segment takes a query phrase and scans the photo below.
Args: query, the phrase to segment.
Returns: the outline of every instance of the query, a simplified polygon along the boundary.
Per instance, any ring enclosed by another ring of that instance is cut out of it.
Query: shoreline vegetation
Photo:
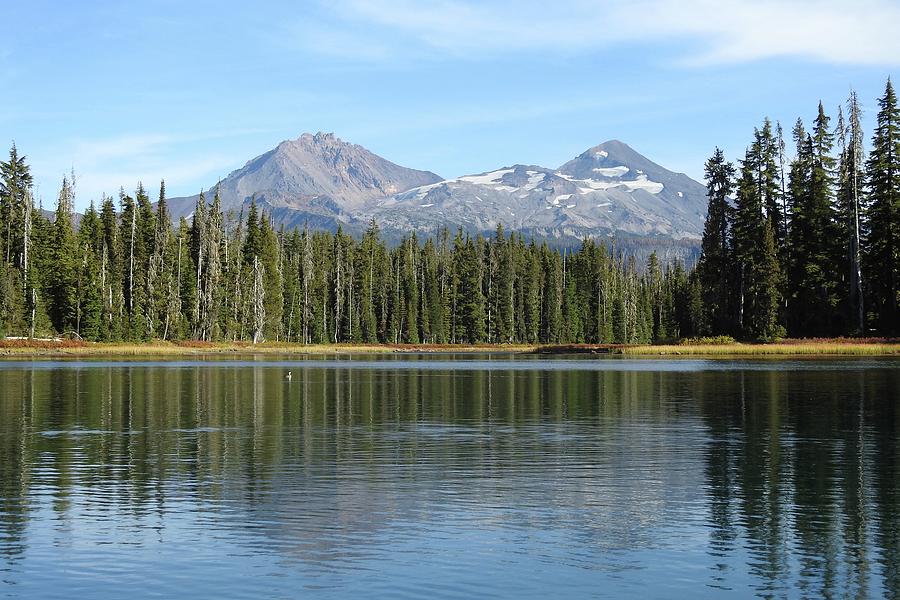
[[[686,340],[682,343],[629,345],[623,344],[308,344],[269,342],[256,345],[242,342],[154,342],[137,344],[88,342],[76,340],[42,340],[32,339],[0,340],[0,358],[107,357],[124,357],[139,356],[162,360],[187,356],[208,355],[292,355],[320,356],[350,354],[379,354],[480,353],[530,355],[569,355],[573,354],[627,356],[715,356],[724,358],[754,356],[900,356],[900,340],[839,338],[835,339],[788,339],[773,343],[707,342],[700,340]]]

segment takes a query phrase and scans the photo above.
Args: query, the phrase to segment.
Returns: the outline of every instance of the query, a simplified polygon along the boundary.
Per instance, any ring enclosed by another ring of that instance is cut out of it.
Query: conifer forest
[[[895,91],[888,80],[871,134],[863,132],[860,103],[854,92],[833,116],[820,104],[812,122],[795,121],[789,132],[766,118],[753,133],[744,157],[732,162],[718,149],[705,165],[709,203],[700,259],[694,267],[661,260],[655,255],[640,265],[609,243],[586,239],[578,248],[556,248],[499,227],[491,236],[445,230],[425,240],[412,234],[397,245],[387,244],[374,221],[359,240],[345,233],[277,228],[254,202],[241,214],[223,213],[215,188],[198,202],[192,219],[173,223],[167,209],[164,183],[157,198],[150,198],[140,183],[133,195],[121,191],[117,200],[105,197],[75,220],[73,180],[64,177],[53,216],[40,210],[33,197],[30,165],[14,144],[0,167],[0,230],[2,234],[0,333],[6,336],[64,335],[99,341],[183,340],[324,343],[648,343],[697,336],[728,335],[745,340],[856,335],[900,335],[900,116]]]

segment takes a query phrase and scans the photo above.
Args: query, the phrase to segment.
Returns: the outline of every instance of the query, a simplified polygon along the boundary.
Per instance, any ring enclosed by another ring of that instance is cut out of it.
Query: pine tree
[[[360,300],[360,339],[368,343],[375,343],[378,339],[378,321],[376,313],[376,272],[377,256],[379,248],[379,229],[373,217],[363,237],[358,255],[358,264],[356,269],[357,283]]]
[[[855,91],[851,91],[847,104],[849,123],[845,125],[840,117],[837,130],[840,149],[838,176],[839,237],[848,269],[847,285],[844,290],[847,328],[861,335],[865,329],[864,302],[861,263],[861,242],[860,238],[861,204],[863,196],[864,172],[864,155],[860,105]]]
[[[283,316],[282,330],[284,334],[283,339],[288,342],[294,342],[297,338],[297,332],[301,329],[299,319],[300,313],[299,306],[300,276],[299,259],[300,237],[297,228],[288,234],[282,225],[278,235],[282,242],[281,263],[280,268],[282,275],[282,289],[285,305]]]
[[[0,309],[0,329],[20,335],[29,329],[30,303],[33,274],[30,269],[29,250],[32,245],[29,237],[33,229],[34,206],[31,195],[32,177],[24,156],[19,155],[14,143],[9,152],[9,161],[0,161],[0,229],[4,242],[4,253],[0,259],[3,295],[2,305]]]
[[[165,182],[161,180],[159,196],[154,216],[147,215],[148,225],[152,224],[152,239],[147,270],[147,312],[148,326],[151,337],[168,338],[173,320],[177,320],[175,314],[178,309],[174,306],[178,297],[173,280],[173,271],[176,264],[174,254],[174,240],[165,191]]]
[[[542,268],[544,272],[543,307],[544,307],[542,320],[543,338],[546,343],[559,343],[562,339],[563,334],[562,311],[564,282],[563,277],[562,261],[558,252],[550,250],[545,242],[541,245]]]
[[[651,338],[655,340],[668,339],[669,335],[668,330],[669,320],[666,314],[668,294],[657,254],[654,250],[648,259],[646,269],[646,281],[651,303],[652,319]]]
[[[45,279],[45,293],[49,306],[49,313],[53,326],[57,332],[63,333],[77,329],[78,300],[76,294],[78,273],[77,250],[77,242],[73,224],[74,189],[73,184],[69,179],[63,178],[54,221],[52,227],[53,233],[50,251],[50,259],[53,265],[53,276]]]
[[[832,320],[837,302],[837,272],[834,268],[837,252],[838,233],[835,228],[836,220],[834,212],[834,183],[835,161],[831,154],[834,138],[829,126],[829,120],[820,104],[812,135],[803,136],[804,132],[800,122],[794,132],[798,143],[798,155],[791,172],[791,190],[792,222],[791,226],[790,325],[792,334],[821,336],[830,334],[834,328]]]
[[[484,244],[480,237],[474,241],[468,235],[462,243],[461,232],[457,239],[454,257],[454,270],[456,279],[455,300],[455,331],[454,342],[459,343],[477,343],[485,340],[486,330],[485,300],[483,290],[483,281],[482,260]]]
[[[524,276],[522,282],[524,302],[523,310],[524,328],[520,336],[520,340],[526,343],[534,343],[541,339],[541,316],[543,281],[543,273],[539,253],[533,239],[525,252]]]
[[[755,339],[770,340],[784,336],[784,329],[779,323],[779,316],[781,277],[781,270],[779,264],[774,234],[771,221],[766,220],[763,227],[763,240],[759,260],[755,262],[750,292],[753,298],[750,316],[748,323],[750,333]]]
[[[748,307],[754,302],[750,292],[754,287],[752,276],[756,269],[759,248],[762,244],[762,225],[764,221],[761,198],[756,177],[759,159],[759,152],[756,142],[747,152],[741,164],[741,175],[737,184],[737,193],[733,227],[733,255],[735,259],[736,277],[735,289],[737,318],[736,330],[744,336],[754,328],[747,321]]]
[[[709,202],[702,241],[700,258],[697,267],[704,309],[704,327],[709,331],[724,333],[734,330],[730,303],[732,262],[730,242],[732,214],[733,210],[729,202],[729,198],[734,186],[733,180],[735,173],[734,165],[726,160],[723,152],[718,147],[712,157],[707,161],[705,170]]]
[[[250,296],[253,308],[252,317],[252,340],[254,344],[260,343],[263,339],[263,333],[266,321],[265,302],[265,287],[263,271],[263,267],[260,261],[259,256],[255,255],[252,262],[252,291]]]
[[[577,292],[577,284],[571,272],[572,270],[568,256],[568,249],[564,249],[563,253],[562,288],[562,312],[561,342],[570,343],[576,343],[583,342],[582,331],[582,313]]]
[[[302,299],[302,310],[301,321],[302,325],[301,338],[302,343],[310,343],[311,339],[311,327],[314,311],[312,300],[313,270],[313,254],[312,241],[308,226],[305,225],[301,240],[302,247],[300,260]]]
[[[22,247],[28,249],[28,264],[33,265],[28,268],[28,275],[25,281],[25,305],[28,333],[30,337],[40,337],[52,335],[55,331],[50,318],[51,301],[47,290],[52,284],[52,279],[55,268],[53,251],[55,231],[52,223],[43,215],[40,209],[31,211],[29,234],[23,238],[28,237],[31,241]]]
[[[741,166],[741,175],[737,185],[737,195],[733,228],[733,249],[736,265],[736,281],[737,329],[744,337],[759,338],[771,338],[780,334],[778,307],[781,297],[780,289],[782,280],[775,229],[776,225],[771,213],[765,214],[766,199],[771,197],[771,178],[765,174],[768,170],[764,137],[757,134],[756,139],[747,152]],[[776,299],[775,314],[771,312],[773,299]]]
[[[877,330],[884,335],[895,335],[900,333],[900,313],[898,307],[900,288],[900,110],[892,83],[888,80],[884,94],[878,101],[879,106],[869,159],[866,165],[866,178],[868,187],[865,235],[866,248],[863,257],[869,309],[872,313],[872,321]]]
[[[178,298],[172,302],[179,308],[176,313],[177,319],[174,326],[177,337],[182,338],[192,337],[194,308],[196,304],[196,269],[192,254],[192,245],[193,227],[187,223],[185,218],[181,216],[176,234],[175,266],[174,271],[174,288]]]
[[[779,157],[781,153],[781,145],[774,134],[771,121],[765,117],[762,128],[756,132],[756,146],[759,152],[756,164],[758,170],[757,177],[759,192],[766,217],[771,224],[776,247],[780,257],[783,252],[786,244],[786,225],[783,218],[783,188],[781,180],[781,170],[779,166]]]
[[[123,336],[129,340],[137,340],[142,329],[140,319],[137,314],[140,309],[140,303],[135,300],[136,293],[140,293],[141,283],[138,279],[139,259],[141,238],[139,234],[138,221],[138,210],[133,198],[125,194],[122,188],[119,195],[120,199],[120,226],[119,239],[122,246],[123,267],[122,286],[125,314],[121,315]]]
[[[122,269],[123,265],[118,218],[112,197],[104,196],[101,202],[100,219],[100,278],[103,301],[103,341],[110,341],[120,340],[123,336],[122,325],[122,319],[124,308],[124,299],[122,279]]]
[[[418,245],[414,235],[403,242],[401,252],[399,256],[399,265],[401,281],[401,311],[403,315],[403,323],[401,328],[403,333],[403,341],[414,344],[419,343],[418,322],[419,288],[417,280],[417,271]]]
[[[443,332],[444,318],[442,312],[439,259],[433,239],[429,238],[425,243],[422,252],[422,280],[424,292],[422,296],[422,343],[440,343],[444,336]]]
[[[103,339],[103,287],[101,281],[102,228],[100,218],[92,201],[80,222],[77,235],[77,288],[76,292],[77,302],[77,313],[75,327],[76,332],[84,339],[96,341]]]
[[[202,329],[205,333],[205,339],[212,340],[220,339],[222,335],[219,326],[223,303],[223,276],[226,242],[224,216],[222,212],[219,186],[217,186],[213,196],[213,202],[209,209],[204,226],[204,234],[205,254],[207,258],[205,272],[202,285],[200,289],[203,319]],[[276,317],[280,318],[280,311]]]
[[[502,343],[512,343],[515,332],[515,301],[514,297],[515,277],[514,245],[512,239],[507,239],[501,225],[498,224],[495,240],[497,244],[497,265],[496,282],[497,312],[496,316],[497,326],[497,342]]]
[[[20,156],[14,143],[10,148],[8,161],[0,161],[0,224],[3,228],[4,238],[5,261],[10,264],[22,269],[23,265],[24,241],[24,220],[30,203],[28,195],[33,179],[25,156]]]
[[[280,247],[278,238],[268,218],[262,218],[260,222],[260,252],[259,257],[262,267],[264,291],[265,317],[265,324],[264,333],[268,339],[279,340],[282,334],[281,326],[282,322],[284,298],[283,298],[280,265]]]
[[[208,259],[206,255],[205,230],[207,205],[203,191],[201,191],[192,216],[190,230],[190,253],[192,260],[192,275],[194,282],[193,304],[190,321],[194,339],[204,339],[203,320],[203,280]]]

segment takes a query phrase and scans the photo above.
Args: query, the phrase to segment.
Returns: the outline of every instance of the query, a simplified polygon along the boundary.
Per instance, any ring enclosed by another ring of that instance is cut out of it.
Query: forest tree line
[[[4,262],[2,327],[5,335],[36,336],[63,333],[100,341],[184,340],[325,343],[514,343],[593,341],[647,342],[695,330],[689,315],[675,312],[689,294],[699,297],[686,272],[677,264],[665,269],[653,255],[649,271],[587,239],[578,252],[548,248],[499,229],[489,238],[445,230],[422,243],[414,233],[393,248],[384,241],[374,221],[359,241],[341,231],[280,230],[251,202],[246,215],[223,214],[217,193],[210,203],[201,195],[192,218],[172,227],[163,184],[155,206],[141,185],[132,196],[121,192],[117,205],[109,196],[87,210],[76,229],[73,219],[71,180],[64,178],[53,220],[29,205],[27,165],[13,147],[7,165],[14,165],[23,194],[18,210],[3,210],[8,259]]]
[[[709,207],[698,266],[688,272],[678,261],[663,265],[654,253],[643,266],[610,246],[587,239],[575,250],[552,248],[499,228],[491,237],[446,230],[423,241],[413,234],[391,247],[373,222],[359,240],[345,233],[277,228],[253,201],[245,214],[224,213],[216,190],[210,202],[201,194],[192,218],[174,225],[167,208],[164,182],[155,204],[140,183],[132,196],[121,191],[117,202],[108,196],[89,208],[75,227],[73,178],[64,178],[52,220],[34,205],[30,167],[13,144],[7,161],[0,161],[0,231],[3,237],[0,325],[2,335],[36,337],[61,334],[99,341],[181,340],[325,343],[649,343],[691,336],[727,334],[746,339],[898,332],[898,286],[900,282],[900,120],[895,93],[888,80],[868,158],[864,155],[859,102],[853,93],[834,127],[821,105],[809,132],[799,119],[793,128],[794,154],[788,159],[781,126],[765,120],[737,168],[718,149],[706,165]]]

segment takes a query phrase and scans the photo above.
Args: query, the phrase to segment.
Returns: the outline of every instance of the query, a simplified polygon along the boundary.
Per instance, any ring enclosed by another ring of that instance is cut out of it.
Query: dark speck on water
[[[444,355],[286,359],[0,361],[0,598],[105,598],[482,597],[540,598],[900,597],[900,358],[746,360]]]

